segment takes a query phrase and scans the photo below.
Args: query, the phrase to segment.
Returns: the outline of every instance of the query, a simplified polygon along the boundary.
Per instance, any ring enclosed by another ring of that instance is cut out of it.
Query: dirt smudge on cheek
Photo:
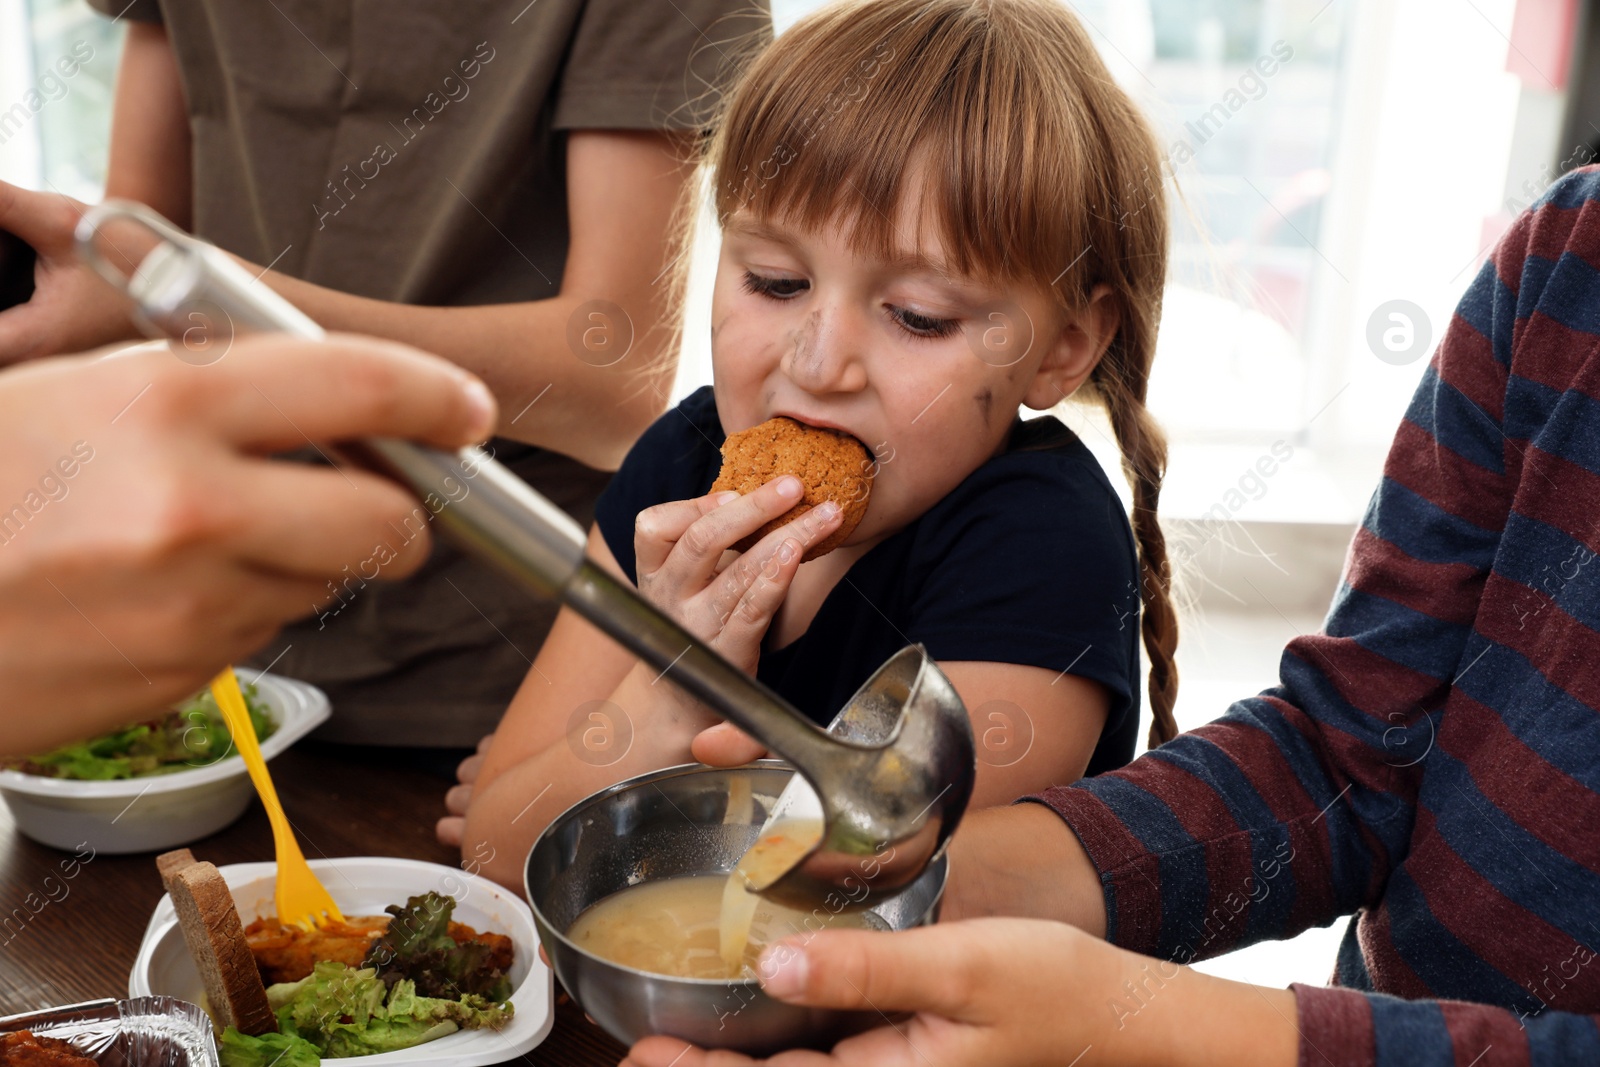
[[[986,428],[990,427],[992,422],[992,413],[994,397],[993,392],[990,388],[984,386],[974,398],[979,410]]]

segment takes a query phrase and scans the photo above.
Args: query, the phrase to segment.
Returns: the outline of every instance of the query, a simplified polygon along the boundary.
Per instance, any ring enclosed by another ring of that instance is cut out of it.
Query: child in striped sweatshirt
[[[779,1059],[796,1065],[1225,1063],[1274,1065],[1451,1064],[1461,1066],[1600,1064],[1600,563],[1600,167],[1569,174],[1515,223],[1465,295],[1401,425],[1322,633],[1289,643],[1278,685],[1120,769],[968,817],[953,849],[945,919],[1004,914],[891,935],[830,931],[770,948],[761,966],[767,993],[801,1003],[918,1013],[843,1043],[828,1057]],[[1273,990],[1197,973],[1182,963],[1351,917],[1330,986]],[[657,1037],[634,1047],[629,1062],[646,1067],[723,1067],[748,1061]]]

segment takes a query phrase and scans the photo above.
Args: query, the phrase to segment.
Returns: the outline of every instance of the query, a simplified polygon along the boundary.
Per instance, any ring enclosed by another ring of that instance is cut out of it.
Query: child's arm
[[[476,788],[481,790],[507,769],[565,739],[570,714],[588,702],[610,700],[636,661],[634,656],[570,609],[562,606],[547,637],[494,734],[477,776]],[[586,549],[589,559],[624,582],[626,578],[596,526],[589,533]],[[609,730],[620,737],[628,732],[629,724],[619,719],[608,724],[590,719],[591,727]],[[606,739],[591,734],[593,749],[597,750]],[[604,756],[596,754],[594,763],[604,762]],[[608,709],[595,709],[602,717]]]
[[[1008,803],[1021,796],[1081,777],[1098,743],[1109,712],[1110,698],[1105,688],[1093,680],[1034,667],[1004,663],[967,661],[939,663],[963,700],[972,721],[978,762],[972,809]]]
[[[653,674],[637,677],[644,670],[634,656],[570,609],[563,607],[495,734],[472,787],[459,845],[470,869],[510,886],[521,885],[523,857],[550,820],[580,798],[631,776],[690,760],[687,743],[673,743],[675,692],[669,684],[651,685]],[[623,581],[627,580],[596,527],[588,538],[589,558]],[[577,729],[569,735],[569,721],[577,716]]]
[[[1416,1000],[1296,984],[1291,990],[1239,983],[1104,944],[1063,923],[992,919],[953,923],[892,934],[824,930],[771,948],[758,967],[766,993],[793,1004],[884,1013],[914,1013],[911,1017],[845,1040],[829,1054],[764,1061],[826,1067],[1019,1067],[1038,1064],[1107,1066],[1161,1064],[1167,1067],[1316,1067],[1438,1063],[1493,1067],[1563,1067],[1600,1062],[1600,1016],[1550,1011],[1528,1018],[1494,1006],[1456,1001]],[[732,1053],[702,1051],[673,1038],[648,1037],[633,1047],[626,1063],[635,1067],[745,1067],[756,1062]],[[1380,1034],[1367,1021],[1382,1018]]]
[[[1521,474],[1518,445],[1507,434],[1530,434],[1506,400],[1508,380],[1530,309],[1541,305],[1548,249],[1562,247],[1578,213],[1553,209],[1518,220],[1464,297],[1397,432],[1382,479],[1350,549],[1340,587],[1322,632],[1290,641],[1280,664],[1280,686],[1234,704],[1221,719],[1177,738],[1124,769],[1040,794],[1072,827],[1100,873],[1110,940],[1137,951],[1184,961],[1220,954],[1259,940],[1284,938],[1375,903],[1385,892],[1395,866],[1413,851],[1419,815],[1417,800],[1423,777],[1456,757],[1443,752],[1450,717],[1479,715],[1503,729],[1468,693],[1494,702],[1482,687],[1518,631],[1496,633],[1511,586],[1494,569]],[[1493,852],[1486,842],[1481,853],[1461,858],[1470,870]],[[1472,803],[1457,790],[1442,789],[1451,802]]]
[[[889,1012],[915,1014],[842,1041],[829,1056],[812,1053],[784,1054],[766,1063],[838,1067],[1022,1067],[1036,1065],[1113,1067],[1154,1064],[1170,1067],[1292,1067],[1305,1046],[1297,1034],[1295,994],[1219,978],[1112,947],[1064,924],[1011,919],[937,925],[893,934],[826,929],[770,947],[757,968],[767,994],[795,1004],[870,1012],[887,1021]],[[731,1053],[686,1048],[677,1038],[651,1037],[634,1046],[626,1063],[637,1067],[743,1067],[757,1062]],[[1349,1062],[1336,1056],[1326,1061],[1313,1054],[1300,1060],[1308,1067]],[[1410,1056],[1394,1062],[1467,1062],[1446,1058],[1432,1061]]]

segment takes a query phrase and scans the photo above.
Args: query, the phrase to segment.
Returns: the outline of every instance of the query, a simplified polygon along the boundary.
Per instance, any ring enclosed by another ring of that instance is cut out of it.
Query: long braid
[[[1133,491],[1132,524],[1139,549],[1142,611],[1141,632],[1149,663],[1148,690],[1153,719],[1149,733],[1150,748],[1176,737],[1178,732],[1173,712],[1178,692],[1178,674],[1175,659],[1179,625],[1171,594],[1171,570],[1164,536],[1158,520],[1158,504],[1167,462],[1166,437],[1140,398],[1120,375],[1106,374],[1097,383],[1122,455],[1122,467]]]
[[[1167,465],[1167,438],[1145,404],[1156,347],[1166,276],[1168,231],[1165,186],[1168,167],[1147,122],[1127,96],[1109,91],[1099,98],[1098,115],[1108,132],[1103,141],[1116,144],[1119,150],[1100,155],[1090,169],[1094,201],[1104,207],[1089,213],[1085,243],[1093,250],[1082,265],[1084,271],[1064,293],[1088,294],[1096,284],[1108,285],[1117,300],[1120,316],[1119,329],[1090,378],[1095,392],[1104,405],[1121,454],[1122,467],[1132,492],[1131,522],[1139,551],[1141,632],[1149,667],[1148,692],[1152,715],[1148,744],[1153,748],[1178,735],[1174,712],[1179,684],[1175,659],[1179,627],[1172,595],[1172,567],[1158,516],[1158,505]]]

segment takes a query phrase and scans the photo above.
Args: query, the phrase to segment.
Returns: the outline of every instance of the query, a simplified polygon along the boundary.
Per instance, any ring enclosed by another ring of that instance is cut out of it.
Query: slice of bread
[[[230,891],[214,864],[194,861],[187,849],[162,854],[156,861],[176,910],[185,942],[200,974],[213,1017],[221,1028],[231,1026],[251,1036],[278,1031],[277,1021],[269,1005],[256,963],[250,950]]]
[[[173,877],[178,871],[193,865],[197,862],[191,851],[187,847],[163,853],[157,857],[156,862],[162,881],[164,890],[170,895],[173,888]]]

